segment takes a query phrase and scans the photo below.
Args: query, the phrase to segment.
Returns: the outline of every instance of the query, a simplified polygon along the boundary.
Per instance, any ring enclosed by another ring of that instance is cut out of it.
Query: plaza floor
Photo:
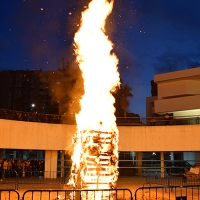
[[[146,178],[144,177],[140,177],[134,176],[130,177],[126,176],[128,177],[119,177],[116,186],[116,188],[125,188],[130,189],[133,193],[137,188],[145,186],[149,186],[149,184],[146,184]],[[50,183],[52,184],[20,184],[18,185],[18,189],[19,191],[23,191],[31,189],[33,190],[36,189],[63,189],[63,185],[59,184],[54,184]]]

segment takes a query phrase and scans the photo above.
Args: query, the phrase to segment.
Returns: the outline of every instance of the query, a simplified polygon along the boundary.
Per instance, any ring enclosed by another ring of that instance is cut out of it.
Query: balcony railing
[[[152,118],[150,117],[118,117],[116,118],[116,122],[118,126],[154,126],[175,125],[185,125],[200,124],[200,115],[191,115],[187,116],[175,117],[170,116],[169,120],[167,120],[162,116],[154,117],[154,122],[152,122]],[[26,121],[35,122],[46,123],[67,124],[76,124],[75,119],[75,118],[64,115],[47,114],[43,114],[35,112],[26,112],[11,110],[4,109],[0,109],[0,119],[16,120],[21,121]]]

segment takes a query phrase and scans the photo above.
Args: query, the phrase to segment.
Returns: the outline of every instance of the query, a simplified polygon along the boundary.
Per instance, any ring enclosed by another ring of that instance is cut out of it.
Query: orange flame
[[[120,83],[119,73],[117,68],[118,60],[115,54],[111,53],[113,47],[112,43],[105,34],[105,21],[107,17],[112,11],[114,0],[109,1],[105,0],[92,0],[86,10],[82,14],[82,19],[80,27],[74,38],[75,42],[77,60],[84,80],[84,94],[80,102],[81,106],[81,111],[76,115],[77,131],[73,138],[74,152],[72,156],[72,161],[73,161],[69,183],[75,187],[95,189],[101,188],[106,189],[113,187],[118,177],[117,166],[118,168],[118,131],[116,123],[116,118],[114,114],[115,110],[114,104],[115,100],[111,93]],[[80,186],[78,183],[80,180]]]

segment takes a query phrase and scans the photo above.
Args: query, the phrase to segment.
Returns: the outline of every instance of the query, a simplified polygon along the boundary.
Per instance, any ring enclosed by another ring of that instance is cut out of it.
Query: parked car
[[[191,164],[186,161],[168,161],[166,165],[166,170],[167,174],[171,176],[172,175],[182,175],[188,172],[192,166]]]

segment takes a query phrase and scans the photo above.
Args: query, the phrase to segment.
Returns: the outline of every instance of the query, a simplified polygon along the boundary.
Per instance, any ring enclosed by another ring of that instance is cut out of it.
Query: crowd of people
[[[18,120],[21,121],[39,122],[44,123],[57,123],[57,124],[61,123],[62,117],[61,115],[46,114],[42,114],[37,112],[26,112],[11,110],[4,109],[0,109],[0,119]]]
[[[171,116],[167,113],[165,114],[163,119],[159,117],[157,117],[158,120],[159,118],[159,123],[164,122],[163,124],[168,125],[169,125],[170,121],[170,119],[173,120],[172,116]],[[149,121],[151,126],[155,126],[157,121],[156,118],[156,117],[152,116],[150,120]]]
[[[0,158],[0,180],[2,180],[2,178],[6,178],[18,176],[21,177],[30,177],[39,176],[43,176],[44,172],[44,164],[45,164],[43,160],[38,160],[35,158],[34,158],[30,160],[24,160],[19,158],[17,159],[11,158],[13,159],[4,158]]]

